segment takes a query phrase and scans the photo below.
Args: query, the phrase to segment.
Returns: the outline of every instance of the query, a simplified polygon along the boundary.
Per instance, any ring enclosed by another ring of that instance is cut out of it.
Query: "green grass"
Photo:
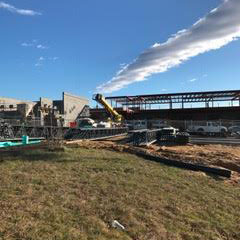
[[[219,179],[201,174],[165,166],[158,163],[146,161],[133,155],[102,150],[66,149],[66,152],[31,151],[24,153],[12,155],[0,154],[0,239],[9,240],[76,240],[82,239],[97,240],[110,239],[115,240],[119,239],[124,240],[130,239],[135,240],[176,239],[197,239],[201,240],[208,239],[216,240],[225,239],[240,239],[240,187],[230,185]],[[126,231],[122,232],[110,227],[113,219],[116,219],[126,227]]]

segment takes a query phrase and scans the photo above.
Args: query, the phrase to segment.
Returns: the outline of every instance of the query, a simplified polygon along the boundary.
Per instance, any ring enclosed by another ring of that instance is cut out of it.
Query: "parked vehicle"
[[[84,118],[80,119],[77,119],[76,122],[76,127],[79,128],[96,128],[97,126],[97,124],[93,119],[89,118]]]
[[[145,120],[133,120],[132,123],[134,131],[135,130],[147,129],[147,121]]]
[[[176,136],[176,135],[179,131],[179,130],[173,127],[164,127],[163,129],[162,127],[161,133],[164,135],[169,135]]]
[[[163,128],[158,132],[157,137],[158,143],[163,145],[176,144],[185,145],[189,143],[190,139],[190,135],[186,132],[179,132],[179,129],[171,127],[165,127],[167,128]]]
[[[168,127],[168,125],[166,121],[164,120],[154,120],[149,123],[151,123],[151,127],[154,129],[157,129],[164,128]]]
[[[234,133],[240,132],[240,126],[232,126],[228,128],[229,133],[233,134]]]
[[[227,128],[218,124],[214,122],[206,122],[206,124],[200,125],[190,125],[187,130],[190,134],[191,133],[202,135],[218,135],[225,136],[227,134],[228,130]]]
[[[83,119],[78,119],[76,120],[76,124],[73,125],[73,128],[111,128],[112,126],[112,125],[111,121],[106,122],[100,121],[102,122],[95,122],[93,119],[89,118],[81,118]]]

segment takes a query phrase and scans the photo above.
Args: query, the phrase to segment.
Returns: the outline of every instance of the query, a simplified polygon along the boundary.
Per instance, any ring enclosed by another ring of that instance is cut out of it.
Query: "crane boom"
[[[114,109],[106,100],[102,94],[96,94],[94,95],[93,96],[93,100],[94,100],[99,103],[109,112],[116,122],[122,122],[123,120],[123,116],[120,114],[115,110]]]

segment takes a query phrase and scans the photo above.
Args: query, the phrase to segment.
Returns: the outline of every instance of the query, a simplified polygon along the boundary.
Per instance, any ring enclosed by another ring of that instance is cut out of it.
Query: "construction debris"
[[[114,220],[111,225],[112,225],[113,228],[116,228],[123,231],[125,230],[125,227],[116,220]]]

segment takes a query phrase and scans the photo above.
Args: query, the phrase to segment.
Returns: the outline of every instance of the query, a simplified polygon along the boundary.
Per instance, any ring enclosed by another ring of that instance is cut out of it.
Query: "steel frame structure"
[[[173,106],[173,104],[182,104],[183,109],[185,103],[206,103],[205,107],[210,107],[209,104],[212,103],[212,107],[215,102],[230,102],[239,101],[239,107],[240,105],[240,90],[229,90],[227,91],[219,91],[197,92],[176,93],[172,94],[162,94],[146,95],[126,96],[106,97],[107,100],[111,102],[112,106],[115,101],[115,107],[118,107],[118,104],[125,106],[129,108],[140,107],[147,108],[147,105],[153,105],[170,104],[170,110]]]

